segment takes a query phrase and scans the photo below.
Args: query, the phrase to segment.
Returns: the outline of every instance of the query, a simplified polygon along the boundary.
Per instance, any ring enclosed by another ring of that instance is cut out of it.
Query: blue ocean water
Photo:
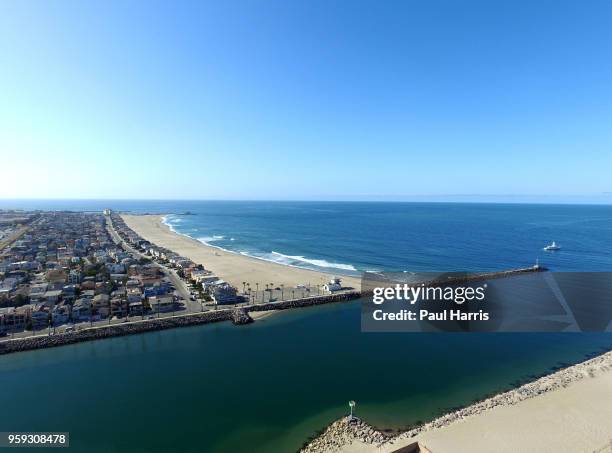
[[[99,210],[108,207],[122,211],[170,214],[166,222],[176,231],[217,247],[285,264],[349,274],[361,271],[486,271],[528,266],[537,261],[555,271],[612,271],[612,205],[479,204],[459,203],[311,202],[221,201],[135,201],[17,200],[0,202],[0,208]],[[563,246],[561,251],[551,253],[542,250],[552,240]],[[188,211],[193,215],[181,215]]]

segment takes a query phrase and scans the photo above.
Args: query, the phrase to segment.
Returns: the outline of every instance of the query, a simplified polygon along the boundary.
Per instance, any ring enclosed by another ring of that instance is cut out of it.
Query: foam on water
[[[168,227],[171,232],[187,237],[192,238],[190,235],[178,231],[174,228],[173,224],[178,223],[177,220],[181,220],[175,217],[175,215],[165,215],[167,216],[163,216],[161,222]]]
[[[207,245],[211,242],[219,241],[224,239],[224,236],[218,235],[214,235],[212,236],[208,236],[196,238],[200,241]]]
[[[359,272],[355,267],[349,264],[335,263],[331,263],[324,260],[310,259],[303,257],[299,257],[286,255],[276,252],[266,253],[250,252],[242,250],[238,252],[241,255],[277,264],[304,269],[312,270],[333,269],[337,270],[341,274],[350,274]],[[232,252],[232,251],[224,249],[223,250]]]
[[[174,232],[185,235],[222,250],[285,265],[323,271],[352,274],[358,271],[489,271],[528,266],[538,260],[543,265],[556,271],[604,271],[612,267],[610,256],[612,208],[606,206],[506,205],[487,204],[391,203],[299,203],[243,202],[221,203],[192,202],[182,205],[168,204],[166,212],[192,211],[200,214],[194,217],[177,214],[166,215],[163,222]],[[540,249],[553,240],[563,244],[563,250],[555,254],[545,253]],[[582,224],[571,223],[577,218],[583,219]],[[322,210],[331,210],[336,214],[331,216]],[[155,205],[156,212],[163,212],[162,207]]]
[[[329,262],[325,260],[321,259],[317,259],[307,258],[303,256],[295,255],[296,256],[287,255],[274,251],[270,254],[277,258],[277,261],[283,264],[293,264],[294,262],[310,264],[310,265],[322,268],[330,268],[343,270],[348,271],[358,271],[353,265],[340,263]],[[289,261],[289,263],[285,262]]]
[[[213,235],[209,236],[197,237],[196,239],[205,245],[216,248],[223,251],[233,253],[238,253],[245,256],[292,267],[302,268],[311,270],[330,269],[346,272],[359,272],[357,268],[351,264],[338,263],[332,262],[322,259],[308,258],[304,256],[296,255],[288,255],[274,251],[270,253],[254,252],[242,250],[240,251],[228,249],[216,244],[211,243],[226,240],[224,235]],[[178,216],[174,215],[167,215],[162,217],[162,223],[167,226],[173,232],[188,237],[193,238],[191,235],[177,231],[173,226],[183,221]],[[235,241],[235,238],[231,237],[228,241]]]

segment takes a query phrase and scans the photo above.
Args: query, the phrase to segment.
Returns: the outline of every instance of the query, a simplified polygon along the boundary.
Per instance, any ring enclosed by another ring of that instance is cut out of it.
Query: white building
[[[171,295],[163,295],[161,296],[153,296],[149,298],[149,303],[152,311],[157,313],[158,312],[165,312],[174,310],[174,297]]]
[[[341,279],[337,277],[333,277],[329,282],[324,285],[323,286],[324,291],[331,293],[342,290]]]

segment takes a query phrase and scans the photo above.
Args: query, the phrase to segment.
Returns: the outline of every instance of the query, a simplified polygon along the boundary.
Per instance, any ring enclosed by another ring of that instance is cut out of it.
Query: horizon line
[[[461,204],[544,204],[567,205],[577,204],[588,205],[612,205],[612,193],[607,192],[599,195],[468,195],[433,195],[405,196],[406,199],[392,199],[393,197],[384,198],[376,196],[365,198],[336,199],[330,198],[316,198],[308,199],[304,198],[288,199],[259,198],[255,199],[225,198],[74,198],[70,197],[28,198],[0,198],[0,203],[4,201],[16,202],[39,201],[61,201],[108,202],[309,202],[332,203],[438,203]],[[473,197],[482,199],[449,200],[443,198],[460,198],[462,197]],[[506,198],[506,200],[487,200],[487,198]],[[605,199],[595,200],[591,197],[601,197]],[[523,198],[515,200],[507,200],[510,198]],[[566,200],[559,200],[559,198],[569,198]]]

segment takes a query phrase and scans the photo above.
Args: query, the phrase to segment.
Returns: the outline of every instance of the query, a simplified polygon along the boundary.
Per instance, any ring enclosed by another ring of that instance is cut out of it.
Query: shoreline
[[[205,268],[237,288],[242,288],[243,282],[250,283],[253,289],[258,282],[263,287],[272,282],[276,286],[284,285],[288,287],[294,287],[298,285],[321,285],[328,282],[332,277],[339,276],[343,280],[343,285],[359,292],[361,285],[361,278],[281,264],[255,257],[245,255],[201,242],[190,236],[172,230],[167,224],[163,223],[165,215],[150,215],[120,214],[126,225],[144,239],[161,247],[169,249],[197,263],[203,264]]]
[[[349,453],[362,453],[371,452],[392,453],[405,448],[415,448],[411,452],[452,453],[473,453],[529,451],[553,452],[562,451],[607,451],[605,447],[612,449],[612,427],[608,422],[612,417],[612,360],[611,350],[541,377],[508,391],[497,394],[460,409],[452,411],[415,428],[410,429],[394,436],[387,435],[361,420],[356,423],[349,423],[347,416],[335,421],[299,451],[306,453],[340,452]]]
[[[211,248],[234,255],[269,263],[318,273],[328,275],[333,275],[343,278],[360,278],[360,276],[341,273],[342,272],[346,272],[347,270],[340,268],[334,268],[339,272],[335,273],[328,273],[321,270],[313,269],[292,264],[283,263],[246,253],[234,251],[223,247],[211,244],[212,240],[208,242],[196,239],[189,235],[178,231],[170,224],[167,222],[167,218],[170,216],[179,214],[165,214],[163,215],[159,215],[161,224],[168,228],[171,233],[194,240],[198,243]],[[124,215],[150,215],[148,214],[121,214],[122,219]],[[354,273],[359,274],[362,272],[355,270],[350,271]],[[353,266],[340,264],[344,266]],[[278,253],[273,251],[270,253]]]

